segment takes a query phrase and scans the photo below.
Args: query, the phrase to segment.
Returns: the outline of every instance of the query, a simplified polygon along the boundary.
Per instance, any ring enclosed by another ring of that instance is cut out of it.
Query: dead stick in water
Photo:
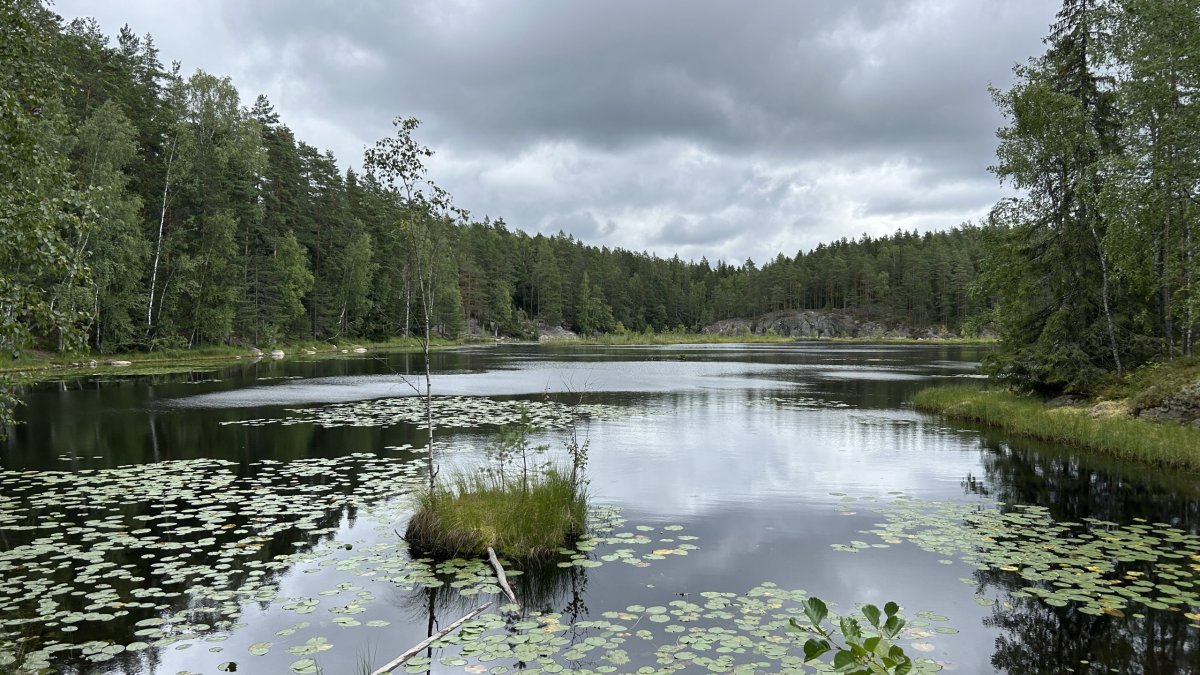
[[[500,585],[512,602],[517,604],[517,599],[507,580],[505,572],[499,561],[493,548],[489,546],[487,549],[490,562],[496,573]]]
[[[392,661],[375,671],[370,675],[384,675],[391,672],[428,647],[435,641],[444,637],[455,630],[469,620],[486,610],[493,603],[489,602],[476,608],[437,633],[429,637],[405,652]]]

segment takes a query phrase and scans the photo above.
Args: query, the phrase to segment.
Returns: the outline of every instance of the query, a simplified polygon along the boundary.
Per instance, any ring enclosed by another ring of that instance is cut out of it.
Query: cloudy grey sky
[[[488,214],[526,231],[567,232],[586,242],[691,258],[763,261],[781,251],[789,255],[837,238],[907,229],[942,229],[982,216],[1006,191],[989,172],[1000,118],[990,100],[988,85],[1009,86],[1013,64],[1038,54],[1058,3],[1041,0],[834,0],[740,2],[609,0],[603,2],[435,0],[401,2],[242,0],[61,0],[52,7],[65,17],[92,16],[112,36],[122,24],[155,37],[164,61],[232,77],[247,105],[264,92],[301,139],[334,152],[343,166],[360,166],[363,147],[392,132],[391,119],[400,114],[424,121],[417,139],[435,150],[430,176],[477,216]]]

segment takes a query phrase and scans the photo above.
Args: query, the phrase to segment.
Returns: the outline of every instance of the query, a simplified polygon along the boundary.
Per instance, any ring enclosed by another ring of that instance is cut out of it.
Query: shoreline
[[[0,379],[7,379],[10,387],[92,375],[150,375],[219,369],[270,357],[270,348],[258,357],[246,347],[228,346],[206,346],[194,349],[98,354],[87,352],[60,354],[33,353],[19,359],[0,362]],[[477,337],[454,340],[434,340],[430,350],[441,351],[465,347],[486,347],[502,345],[538,345],[550,348],[577,346],[660,346],[726,344],[867,344],[943,346],[990,345],[995,341],[976,338],[950,338],[942,339],[841,337],[799,338],[759,335],[735,336],[695,333],[664,333],[651,335],[638,333],[544,340],[498,340],[488,337]],[[274,347],[283,350],[287,359],[299,356],[320,358],[354,354],[356,349],[363,348],[369,352],[411,353],[423,351],[419,340],[411,338],[379,342],[363,341],[332,345],[321,343],[284,343]]]
[[[1093,411],[1106,403],[1085,407],[1073,406],[1049,407],[1039,399],[1005,391],[956,386],[922,388],[912,399],[915,410],[957,421],[975,424],[1002,431],[1010,435],[1056,443],[1072,449],[1092,452],[1154,466],[1200,472],[1200,427],[1170,422],[1153,421],[1118,415],[1104,416]]]

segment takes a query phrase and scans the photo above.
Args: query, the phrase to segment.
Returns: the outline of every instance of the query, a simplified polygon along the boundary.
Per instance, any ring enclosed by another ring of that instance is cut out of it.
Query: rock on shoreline
[[[925,339],[935,340],[959,337],[957,333],[944,327],[933,328],[929,327],[920,328],[863,319],[846,312],[806,310],[773,312],[754,318],[725,319],[703,327],[701,333],[727,336],[748,335],[765,335],[771,332],[782,337],[805,338],[880,338]]]

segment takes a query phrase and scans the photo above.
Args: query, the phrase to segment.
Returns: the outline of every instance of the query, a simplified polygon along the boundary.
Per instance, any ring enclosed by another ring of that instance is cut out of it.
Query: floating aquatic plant
[[[548,612],[520,616],[489,614],[468,622],[461,632],[435,643],[442,654],[408,661],[408,672],[424,672],[434,660],[444,666],[465,668],[469,672],[509,672],[509,665],[521,664],[521,672],[546,673],[597,673],[630,672],[649,674],[702,670],[717,673],[802,672],[834,670],[836,655],[828,659],[804,645],[810,640],[828,640],[832,632],[821,622],[832,621],[862,649],[868,642],[888,655],[895,672],[929,673],[940,670],[942,665],[928,658],[911,659],[911,671],[899,667],[898,640],[909,640],[925,646],[932,633],[921,629],[907,629],[892,605],[886,620],[870,605],[840,617],[827,611],[814,620],[806,609],[816,605],[804,590],[785,590],[768,581],[743,594],[709,591],[659,606],[632,605],[621,611],[604,612],[599,619],[576,621],[559,613]],[[879,639],[886,635],[888,641],[883,649]],[[867,627],[854,630],[861,620]],[[636,667],[629,665],[636,661],[647,664]]]
[[[867,548],[910,542],[927,551],[943,556],[939,562],[951,563],[953,557],[978,569],[1012,574],[1023,586],[1012,594],[1017,597],[1037,597],[1050,606],[1061,607],[1073,603],[1082,614],[1123,616],[1128,611],[1162,610],[1183,612],[1200,629],[1200,536],[1162,523],[1152,523],[1137,518],[1129,525],[1087,517],[1078,522],[1056,521],[1044,506],[998,504],[985,508],[977,504],[904,499],[877,506],[886,521],[863,533],[877,536],[884,543],[869,545],[861,541],[834,545],[835,550],[853,552]],[[991,605],[992,599],[980,597],[980,604]]]
[[[552,401],[500,400],[484,397],[458,396],[434,396],[432,400],[432,412],[435,428],[470,428],[482,426],[501,426],[520,423],[524,410],[532,427],[542,429],[566,427],[581,416],[593,419],[612,419],[631,416],[636,412],[624,407],[600,404],[568,405]],[[289,416],[284,418],[225,421],[221,423],[251,426],[309,424],[328,428],[345,426],[380,427],[409,424],[425,429],[426,419],[423,399],[410,396],[343,403],[313,408],[288,409]]]
[[[391,530],[408,515],[409,500],[392,498],[410,491],[422,481],[422,463],[361,453],[338,458],[315,458],[287,462],[264,460],[244,468],[224,460],[185,460],[85,471],[0,471],[0,529],[9,547],[0,552],[0,606],[7,608],[0,622],[0,666],[17,661],[16,650],[2,645],[21,645],[23,668],[50,668],[61,655],[73,654],[93,664],[148,649],[183,648],[206,641],[214,651],[230,633],[244,627],[238,620],[246,603],[269,603],[297,615],[298,623],[248,647],[249,659],[278,649],[297,650],[299,673],[316,666],[307,650],[336,641],[313,632],[312,620],[329,621],[333,630],[383,628],[388,621],[360,618],[376,597],[365,581],[403,590],[450,587],[463,596],[500,592],[484,561],[415,561]],[[620,529],[625,523],[617,509],[605,506],[589,513],[589,534],[559,553],[558,565],[585,568],[616,561],[641,567],[695,548],[694,539],[675,526]],[[277,576],[286,571],[309,573],[328,570],[362,579],[364,585],[342,582],[311,597],[280,597]],[[382,536],[371,542],[334,542],[344,509],[354,508],[360,521],[376,523]],[[108,626],[127,626],[107,639],[70,639],[74,636],[103,634]],[[36,643],[21,638],[25,634],[41,636]]]

